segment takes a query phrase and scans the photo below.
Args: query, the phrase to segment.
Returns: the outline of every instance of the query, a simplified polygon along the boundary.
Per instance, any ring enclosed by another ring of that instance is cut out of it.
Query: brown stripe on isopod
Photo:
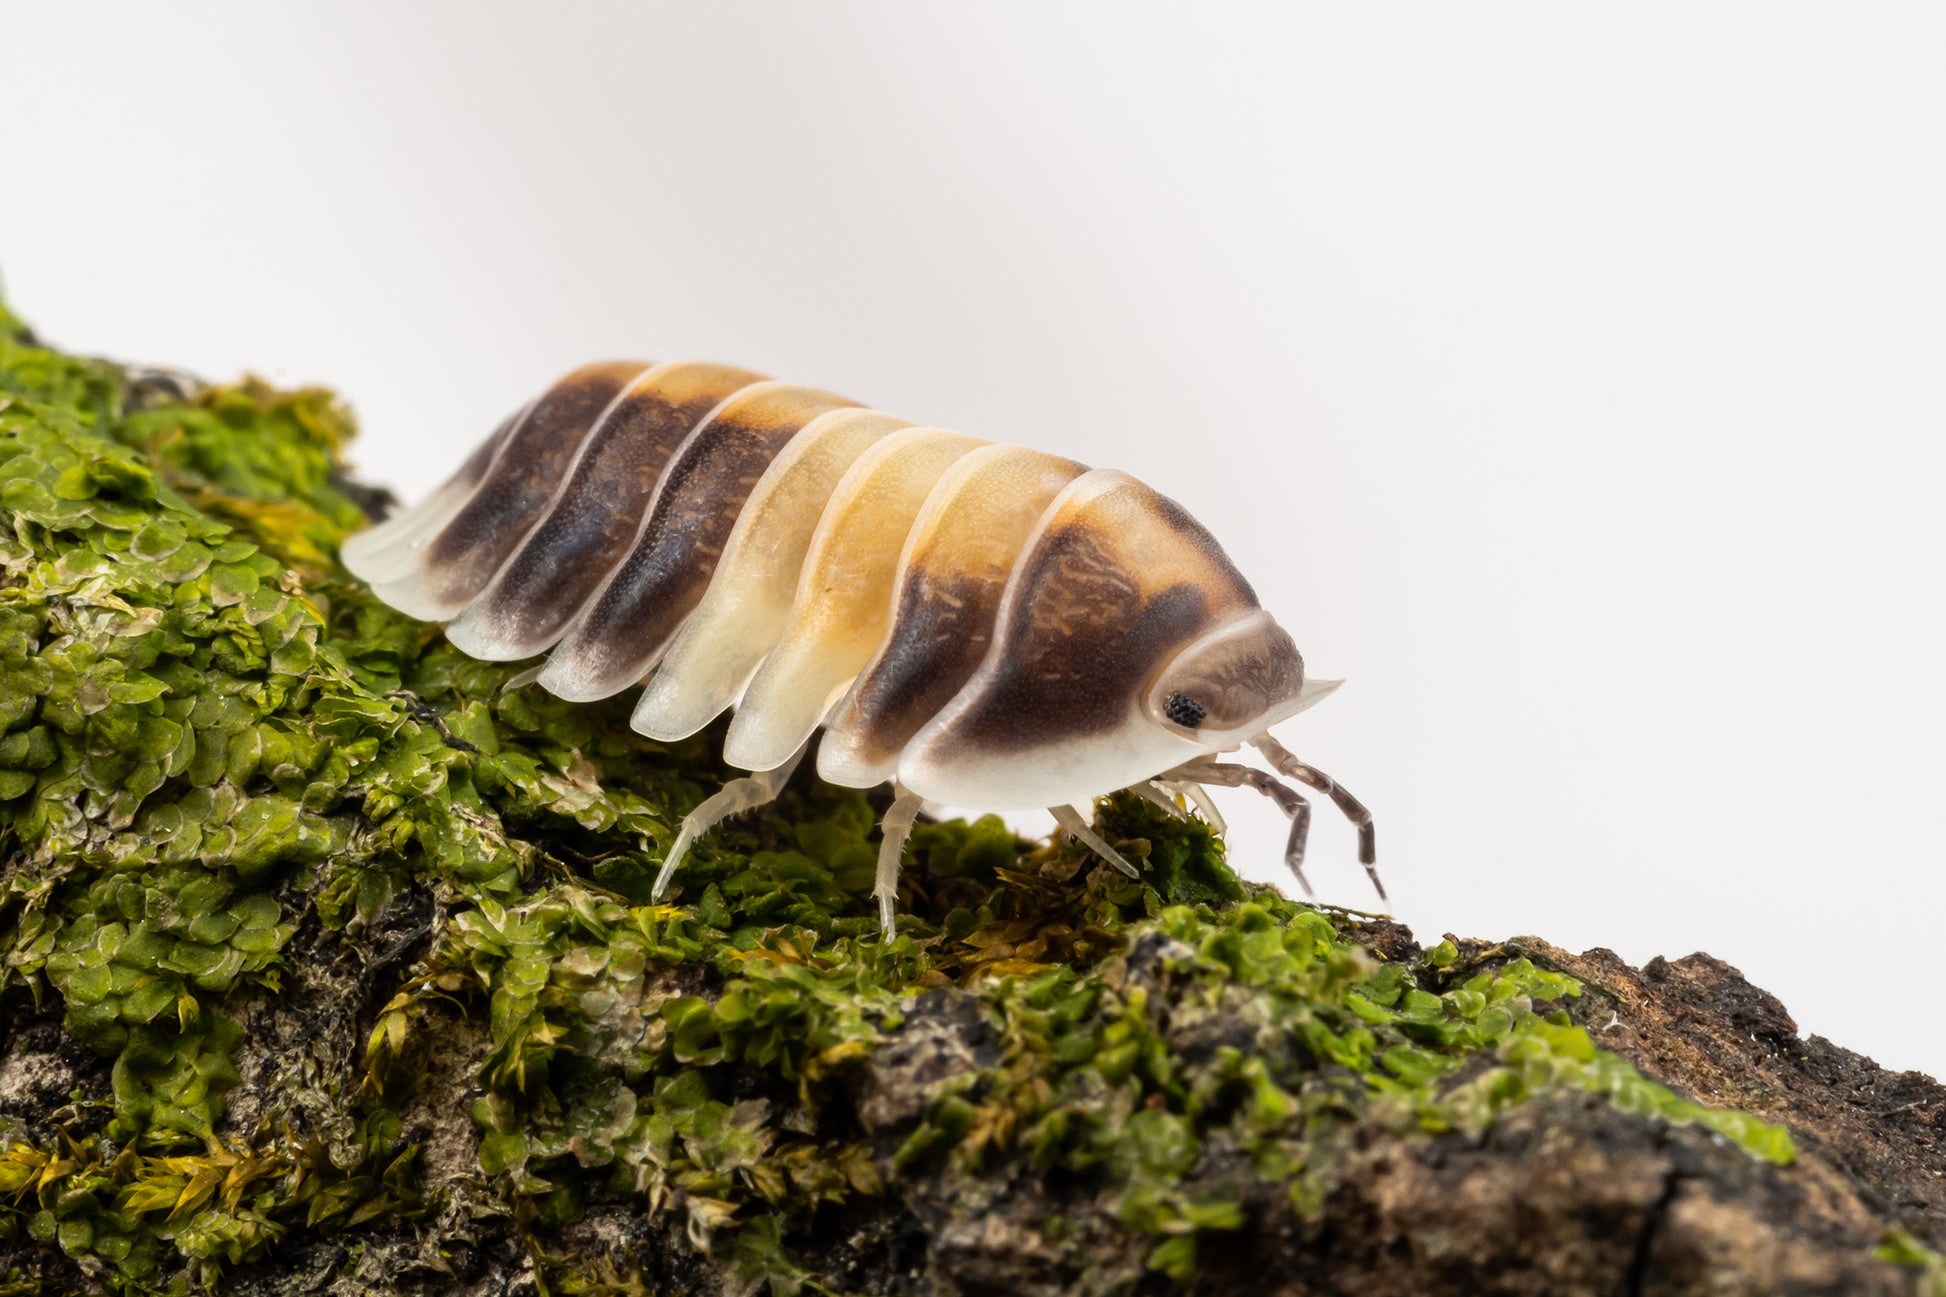
[[[649,679],[630,723],[638,732],[666,741],[689,737],[735,703],[776,644],[790,618],[804,564],[831,498],[854,463],[876,443],[911,424],[878,411],[854,407],[833,410],[802,428],[773,461],[748,499],[719,561],[712,582]]]
[[[1144,679],[1169,651],[1212,623],[1208,594],[1190,583],[1176,583],[1145,595],[1138,582],[1110,568],[1111,554],[1098,535],[1077,528],[1060,535],[1028,570],[1033,595],[1012,621],[1015,637],[985,692],[963,718],[956,738],[969,746],[992,749],[1031,744],[1056,736],[1072,738],[1114,731],[1128,710],[1130,682]],[[1065,631],[1053,630],[1057,608],[1066,614]]]
[[[1170,657],[1214,627],[1257,606],[1254,594],[1207,531],[1179,505],[1124,474],[1099,469],[1072,483],[1048,510],[1012,573],[997,624],[996,643],[959,696],[915,738],[901,760],[899,777],[929,797],[928,783],[953,782],[980,796],[979,804],[1007,808],[1058,803],[1063,785],[1008,759],[1021,751],[1090,748],[1111,771],[1120,747],[1132,767],[1140,767],[1148,752],[1130,740],[1145,685]],[[1076,798],[1098,795],[1080,786],[1093,776],[1076,771]],[[1179,740],[1159,730],[1162,748],[1173,751]],[[1180,760],[1196,750],[1184,739]]]
[[[557,647],[538,680],[552,693],[575,701],[608,697],[639,681],[701,598],[743,504],[771,460],[800,428],[827,411],[857,404],[827,391],[767,381],[747,387],[720,405],[683,443],[665,469],[636,542]]]
[[[765,379],[752,371],[714,364],[680,362],[656,366],[639,376],[608,408],[584,441],[569,477],[547,513],[483,591],[447,629],[448,639],[469,655],[490,660],[513,660],[537,654],[553,643],[634,542],[657,483],[678,446],[711,409],[741,389]]]
[[[831,497],[804,565],[790,617],[780,640],[751,681],[724,742],[725,761],[747,769],[770,770],[790,761],[804,746],[883,641],[902,553],[914,524],[939,480],[956,462],[989,443],[941,428],[911,428],[890,434],[857,459]]]
[[[452,618],[483,589],[502,563],[549,507],[587,435],[602,413],[634,378],[650,367],[645,362],[615,361],[584,366],[561,379],[536,402],[467,500],[425,548],[417,570],[377,591],[389,602],[416,616],[440,620]]]
[[[465,504],[510,437],[534,406],[532,402],[501,423],[471,454],[456,473],[423,500],[386,518],[383,522],[347,538],[341,545],[340,557],[351,572],[376,586],[410,573],[422,559],[425,546]]]
[[[964,687],[989,650],[1006,581],[1024,546],[1052,499],[1087,468],[1073,461],[1017,446],[989,446],[966,456],[942,477],[914,526],[903,557],[890,625],[876,654],[828,726],[819,754],[819,772],[829,781],[866,788],[893,777],[903,747]]]

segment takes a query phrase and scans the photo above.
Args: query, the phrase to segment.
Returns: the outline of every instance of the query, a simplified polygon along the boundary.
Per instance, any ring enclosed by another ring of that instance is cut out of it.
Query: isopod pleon
[[[924,801],[997,810],[1041,808],[1116,867],[1136,873],[1080,810],[1106,793],[1129,788],[1180,815],[1183,798],[1219,825],[1206,785],[1256,787],[1291,818],[1285,859],[1300,883],[1311,812],[1305,796],[1272,773],[1215,758],[1250,744],[1283,776],[1324,794],[1359,828],[1360,858],[1378,892],[1372,816],[1349,792],[1273,740],[1269,730],[1327,695],[1339,682],[1307,680],[1301,656],[1208,531],[1178,505],[1130,476],[1045,453],[912,424],[829,393],[717,364],[609,362],[576,369],[491,434],[450,481],[423,501],[344,543],[343,561],[386,602],[415,617],[446,623],[450,642],[473,657],[509,661],[550,654],[530,678],[562,698],[588,702],[643,684],[632,727],[657,740],[685,738],[733,707],[724,759],[747,771],[686,816],[654,888],[659,897],[695,839],[725,818],[774,798],[822,728],[816,769],[829,783],[862,788],[892,783],[875,892],[889,937],[904,840]]]

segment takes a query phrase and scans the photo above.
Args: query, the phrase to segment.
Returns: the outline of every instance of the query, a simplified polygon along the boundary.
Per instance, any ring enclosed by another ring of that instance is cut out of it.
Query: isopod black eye
[[[1186,728],[1194,729],[1203,721],[1207,714],[1207,710],[1202,704],[1182,693],[1177,692],[1170,695],[1165,704],[1165,715],[1173,722]]]

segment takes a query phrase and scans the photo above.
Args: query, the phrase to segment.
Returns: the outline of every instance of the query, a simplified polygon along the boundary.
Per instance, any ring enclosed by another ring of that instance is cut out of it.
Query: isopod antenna
[[[1375,826],[1372,814],[1358,799],[1329,775],[1299,759],[1267,733],[1251,740],[1278,772],[1325,795],[1358,831],[1359,859],[1380,899],[1389,900],[1378,874],[1376,864]]]
[[[1290,820],[1284,861],[1307,896],[1316,895],[1303,869],[1311,820],[1311,804],[1299,791],[1267,772],[1249,766],[1202,757],[1164,773],[1161,779],[1192,787],[1207,785],[1252,788],[1273,800]],[[1327,775],[1304,763],[1266,736],[1251,740],[1281,773],[1327,795],[1359,830],[1360,860],[1381,900],[1389,900],[1376,872],[1375,831],[1370,811]]]

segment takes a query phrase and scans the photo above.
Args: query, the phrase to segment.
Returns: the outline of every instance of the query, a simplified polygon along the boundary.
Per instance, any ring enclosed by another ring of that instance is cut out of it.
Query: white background
[[[839,390],[910,417],[1134,471],[1212,525],[1320,673],[1351,683],[1284,736],[1373,805],[1396,911],[1425,937],[1533,933],[1642,960],[1706,947],[1782,997],[1803,1026],[1899,1066],[1946,1074],[1937,980],[1946,894],[1941,482],[1946,318],[1945,26],[1937,8],[1746,6],[1255,7],[637,6],[22,6],[8,10],[0,108],[0,261],[14,305],[58,344],[204,372],[336,385],[363,416],[358,468],[415,497],[506,412],[568,366],[599,355],[711,356]],[[1328,900],[1369,904],[1347,829],[1321,809],[1312,868]],[[1229,793],[1237,859],[1251,875],[1278,878],[1282,827],[1268,807]]]

